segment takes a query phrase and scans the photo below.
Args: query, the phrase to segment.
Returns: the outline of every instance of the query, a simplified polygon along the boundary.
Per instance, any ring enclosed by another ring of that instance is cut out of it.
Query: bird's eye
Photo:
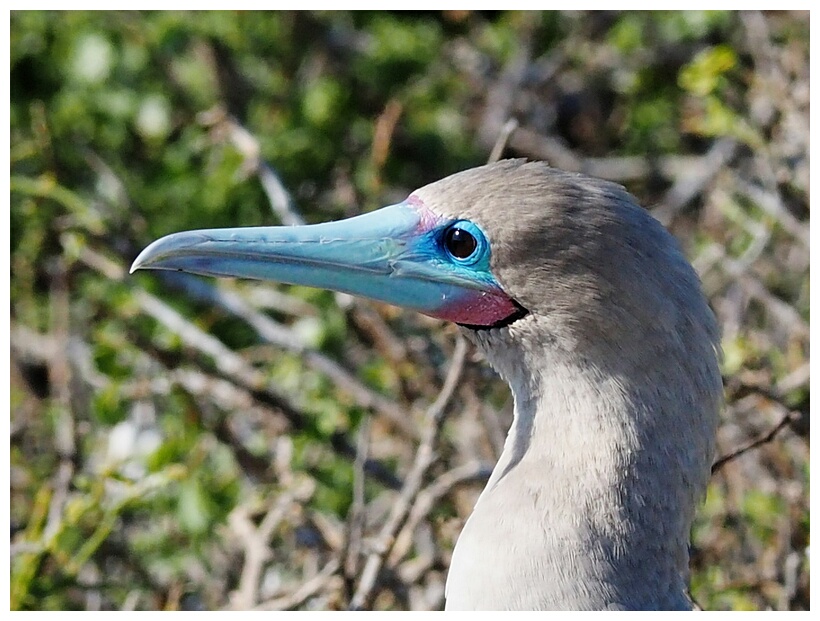
[[[452,227],[446,232],[445,241],[445,246],[452,256],[458,259],[466,259],[473,255],[478,247],[478,243],[474,235],[463,228],[457,225]]]

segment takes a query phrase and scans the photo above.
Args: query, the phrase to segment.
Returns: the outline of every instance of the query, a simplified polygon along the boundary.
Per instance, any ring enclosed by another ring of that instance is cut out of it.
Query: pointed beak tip
[[[201,240],[197,232],[183,232],[167,235],[154,241],[141,251],[131,265],[129,272],[131,274],[140,269],[164,269],[167,260],[176,258],[183,250]]]
[[[150,267],[150,257],[147,256],[147,252],[150,246],[145,249],[136,257],[131,266],[129,270],[129,274],[133,274],[135,271],[149,267]]]

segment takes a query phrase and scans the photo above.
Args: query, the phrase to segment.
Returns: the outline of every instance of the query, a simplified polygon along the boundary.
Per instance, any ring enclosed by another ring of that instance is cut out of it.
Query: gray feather
[[[542,163],[508,160],[453,175],[413,193],[431,210],[448,217],[470,219],[482,227],[491,242],[493,272],[504,289],[530,312],[505,328],[467,332],[497,371],[510,383],[515,399],[515,416],[502,455],[456,545],[447,585],[447,609],[691,609],[688,595],[688,538],[695,510],[704,493],[714,453],[715,429],[722,397],[717,326],[694,272],[672,236],[619,185],[553,169]]]

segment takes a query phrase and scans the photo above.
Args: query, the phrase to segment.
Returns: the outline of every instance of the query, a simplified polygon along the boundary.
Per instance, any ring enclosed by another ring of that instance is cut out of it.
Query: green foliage
[[[701,114],[688,120],[688,127],[691,131],[708,136],[733,136],[752,146],[761,146],[762,138],[743,118],[740,114],[727,105],[725,95],[732,87],[732,74],[737,73],[738,58],[734,50],[727,45],[719,45],[702,50],[679,74],[679,85],[694,96],[703,99],[703,109]]]
[[[415,187],[486,160],[491,144],[481,137],[490,96],[516,60],[528,63],[506,114],[537,135],[553,139],[580,157],[702,155],[714,138],[732,137],[757,154],[775,138],[789,144],[787,128],[761,127],[749,109],[748,93],[757,82],[752,51],[737,33],[740,16],[730,12],[522,13],[95,12],[13,11],[10,17],[10,246],[12,349],[11,403],[11,609],[178,608],[189,594],[197,606],[226,607],[240,580],[241,542],[230,521],[246,508],[255,527],[275,500],[291,493],[302,475],[315,485],[290,508],[270,540],[269,584],[301,578],[332,546],[301,541],[325,519],[343,533],[357,477],[352,457],[361,420],[373,415],[374,459],[401,479],[412,461],[413,439],[396,431],[360,393],[392,402],[409,420],[435,399],[445,372],[452,333],[382,307],[363,315],[331,293],[296,287],[277,288],[285,302],[249,304],[299,343],[291,348],[267,342],[247,320],[193,294],[171,277],[126,273],[137,252],[160,235],[183,229],[280,223],[252,168],[256,156],[273,165],[307,222],[325,221],[400,200]],[[791,256],[791,232],[753,199],[720,196],[708,210],[695,204],[679,231],[699,256],[715,244],[739,261],[756,248],[763,227],[778,258]],[[754,544],[770,549],[787,527],[808,538],[808,508],[768,491],[737,494],[713,488],[695,532],[695,542],[710,542],[733,512],[740,515]],[[808,335],[777,347],[761,334],[766,314],[753,304],[744,319],[755,328],[731,333],[724,342],[725,373],[768,372],[774,384],[807,361]],[[715,560],[693,570],[693,590],[709,607],[746,609],[781,603],[742,584]],[[781,303],[809,323],[808,274],[767,267],[760,277]],[[780,160],[771,182],[787,184],[785,208],[796,222],[808,222],[807,188],[793,171],[802,156],[770,147]],[[440,543],[471,502],[451,494],[430,511],[436,520],[418,531]],[[507,410],[509,390],[476,364],[469,371],[492,418]],[[462,425],[449,420],[434,476],[478,457],[463,452]],[[808,45],[808,27],[794,17],[771,36],[797,58]],[[367,526],[377,530],[393,492],[368,477],[364,496],[375,505]],[[650,205],[674,180],[625,180]],[[777,464],[807,486],[809,462],[785,456]],[[225,348],[216,353],[197,348],[183,329],[209,335]],[[224,119],[230,116],[250,132],[253,148],[231,136]],[[808,403],[808,387],[800,385],[787,394],[791,407]],[[736,304],[737,289],[722,285],[710,288],[725,303]],[[224,289],[248,301],[256,287],[230,282]],[[162,301],[179,321],[158,319],[150,300]],[[427,572],[434,593],[447,548]],[[349,373],[342,382],[328,370],[327,360]],[[388,597],[408,597],[399,589],[384,589]],[[488,460],[490,442],[475,442]],[[507,156],[533,156],[510,148]],[[388,598],[386,608],[407,602]]]

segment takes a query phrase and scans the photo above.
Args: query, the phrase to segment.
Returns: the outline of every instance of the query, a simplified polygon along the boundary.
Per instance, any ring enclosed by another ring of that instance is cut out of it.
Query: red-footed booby
[[[553,169],[542,163],[507,160],[452,175],[415,191],[404,202],[343,221],[308,226],[219,229],[175,233],[153,243],[140,254],[132,267],[186,271],[202,275],[243,277],[330,288],[391,303],[457,323],[510,385],[515,401],[514,418],[502,454],[455,546],[446,587],[446,609],[691,609],[688,594],[688,541],[695,510],[706,489],[715,446],[715,428],[722,399],[718,330],[695,273],[670,234],[621,187],[605,181]]]

